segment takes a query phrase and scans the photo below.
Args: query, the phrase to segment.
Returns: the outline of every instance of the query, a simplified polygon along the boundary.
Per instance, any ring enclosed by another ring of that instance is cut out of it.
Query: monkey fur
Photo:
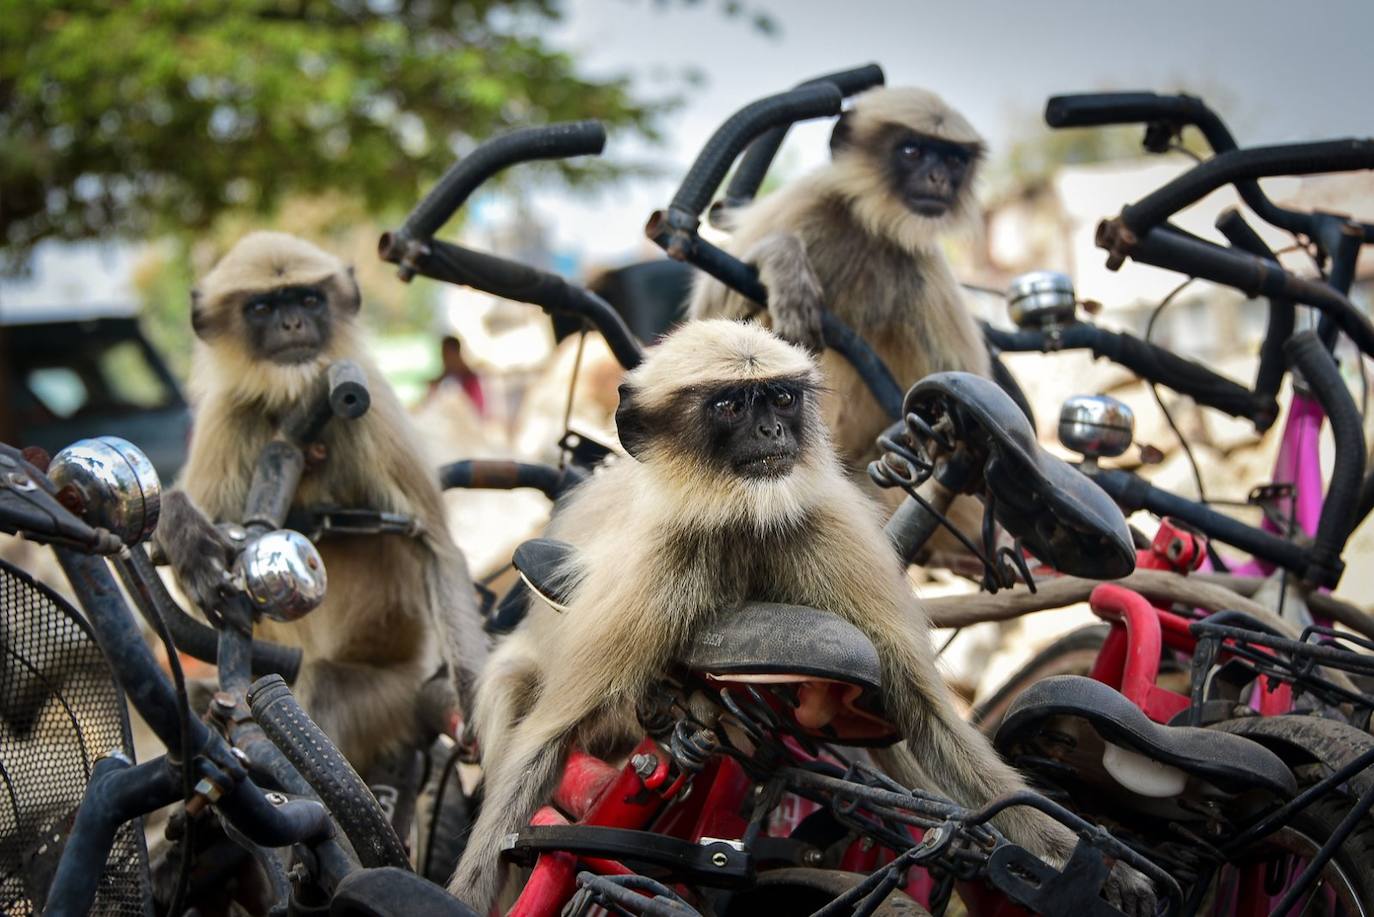
[[[983,141],[964,117],[931,92],[914,88],[880,88],[861,94],[837,124],[831,141],[832,161],[823,168],[729,215],[734,229],[726,250],[755,265],[770,295],[767,311],[704,274],[694,291],[691,312],[695,318],[758,318],[785,338],[815,351],[821,350],[820,319],[822,304],[867,340],[905,388],[931,372],[955,370],[989,375],[989,357],[979,326],[967,308],[938,240],[973,223],[978,212],[971,189],[984,149]],[[827,352],[820,357],[825,384],[822,411],[843,464],[858,476],[875,455],[875,439],[891,422],[843,357]]]
[[[849,480],[839,465],[814,399],[822,379],[808,354],[753,323],[702,321],[687,323],[657,346],[623,384],[616,425],[631,459],[623,459],[578,487],[550,526],[550,534],[576,545],[575,559],[557,575],[571,586],[566,611],[535,601],[527,620],[494,651],[480,682],[475,723],[485,779],[485,800],[449,890],[484,914],[502,884],[499,854],[503,837],[522,828],[553,790],[569,747],[616,729],[635,729],[634,706],[693,635],[719,612],[748,599],[815,606],[842,616],[870,637],[881,659],[886,711],[907,743],[875,752],[875,761],[905,785],[931,785],[966,806],[977,806],[1026,786],[978,731],[958,717],[934,663],[925,617],[880,526],[877,507]],[[1000,827],[1017,843],[1056,862],[1063,862],[1074,840],[1062,826],[1024,807],[997,816]]]
[[[365,352],[355,324],[361,297],[350,268],[308,242],[283,233],[256,232],[245,237],[204,277],[193,293],[192,321],[198,338],[189,382],[196,415],[188,459],[177,490],[166,496],[157,540],[187,594],[201,607],[216,600],[231,553],[213,522],[239,522],[257,458],[284,418],[319,393],[328,364],[350,358],[365,370],[371,397],[370,411],[355,421],[332,420],[322,435],[326,458],[304,472],[293,506],[363,508],[407,515],[420,523],[420,535],[340,535],[323,538],[318,546],[330,579],[325,602],[308,616],[289,623],[262,620],[257,636],[303,648],[305,661],[296,688],[306,709],[360,773],[385,753],[417,737],[416,696],[419,686],[445,662],[465,715],[486,644],[465,559],[450,537],[435,473],[427,466],[402,406]]]

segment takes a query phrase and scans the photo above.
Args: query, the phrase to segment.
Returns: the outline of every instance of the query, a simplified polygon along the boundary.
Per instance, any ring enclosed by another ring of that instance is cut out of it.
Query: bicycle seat
[[[993,741],[1000,752],[1010,756],[1019,745],[1032,744],[1037,735],[1048,733],[1071,738],[1077,754],[1100,757],[1101,764],[1119,784],[1144,796],[1171,796],[1180,792],[1182,775],[1192,775],[1233,793],[1259,788],[1287,798],[1296,793],[1296,780],[1281,758],[1258,743],[1234,734],[1199,728],[1161,725],[1149,719],[1136,705],[1105,683],[1081,676],[1059,674],[1032,684],[1012,703]],[[1100,741],[1063,723],[1064,717],[1085,721]]]
[[[835,614],[811,607],[763,602],[747,602],[718,616],[710,625],[700,629],[678,656],[678,663],[712,683],[798,684],[801,705],[792,712],[805,731],[818,737],[856,745],[888,745],[900,737],[883,714],[880,666],[877,652],[865,634]]]
[[[566,542],[548,538],[537,538],[523,542],[513,552],[513,564],[528,587],[558,611],[565,611],[578,580],[567,575],[566,571],[576,551],[574,546]]]
[[[1116,503],[1084,474],[1040,448],[1034,430],[1014,401],[991,380],[963,372],[941,372],[924,377],[909,390],[904,401],[904,415],[914,413],[933,427],[947,417],[953,423],[950,438],[972,450],[981,463],[984,482],[997,522],[1044,562],[1063,573],[1095,579],[1117,579],[1134,571],[1135,551],[1125,519]]]

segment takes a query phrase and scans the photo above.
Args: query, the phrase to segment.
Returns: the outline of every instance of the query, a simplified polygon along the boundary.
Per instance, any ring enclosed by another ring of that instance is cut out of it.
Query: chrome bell
[[[1079,395],[1068,398],[1061,407],[1058,429],[1059,439],[1065,447],[1090,459],[1119,456],[1129,448],[1133,441],[1134,418],[1131,409],[1121,401],[1105,395]]]
[[[59,488],[71,485],[80,492],[84,506],[83,518],[90,525],[107,529],[127,545],[132,546],[150,536],[156,527],[159,515],[161,486],[158,474],[145,454],[130,442],[116,436],[103,436],[91,439],[82,439],[61,450],[51,461],[46,475]]]
[[[327,576],[323,561],[314,545],[300,532],[284,529],[269,532],[251,541],[240,554],[235,564],[234,574],[250,598],[255,609],[270,618],[280,621],[294,621],[315,609],[325,598]]]
[[[1076,317],[1076,299],[1072,279],[1064,273],[1049,271],[1037,271],[1020,275],[1013,279],[1007,291],[1008,312],[1014,323],[1021,329],[1040,329],[1072,323]]]

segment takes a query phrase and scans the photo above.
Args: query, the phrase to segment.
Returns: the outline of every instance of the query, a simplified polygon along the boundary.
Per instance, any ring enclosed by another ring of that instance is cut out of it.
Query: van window
[[[47,411],[63,419],[73,416],[88,400],[88,393],[78,373],[66,366],[36,368],[29,372],[26,381],[28,389]]]

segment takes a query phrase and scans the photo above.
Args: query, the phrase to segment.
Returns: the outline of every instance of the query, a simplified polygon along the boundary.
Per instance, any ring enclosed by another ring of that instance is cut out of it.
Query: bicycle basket
[[[95,759],[117,748],[132,757],[133,749],[124,701],[108,664],[81,617],[66,600],[10,564],[0,560],[0,724],[0,773],[6,794],[0,801],[0,913],[29,914],[40,912]],[[120,828],[105,866],[92,913],[103,915],[143,915],[152,913],[146,850],[141,819]]]

